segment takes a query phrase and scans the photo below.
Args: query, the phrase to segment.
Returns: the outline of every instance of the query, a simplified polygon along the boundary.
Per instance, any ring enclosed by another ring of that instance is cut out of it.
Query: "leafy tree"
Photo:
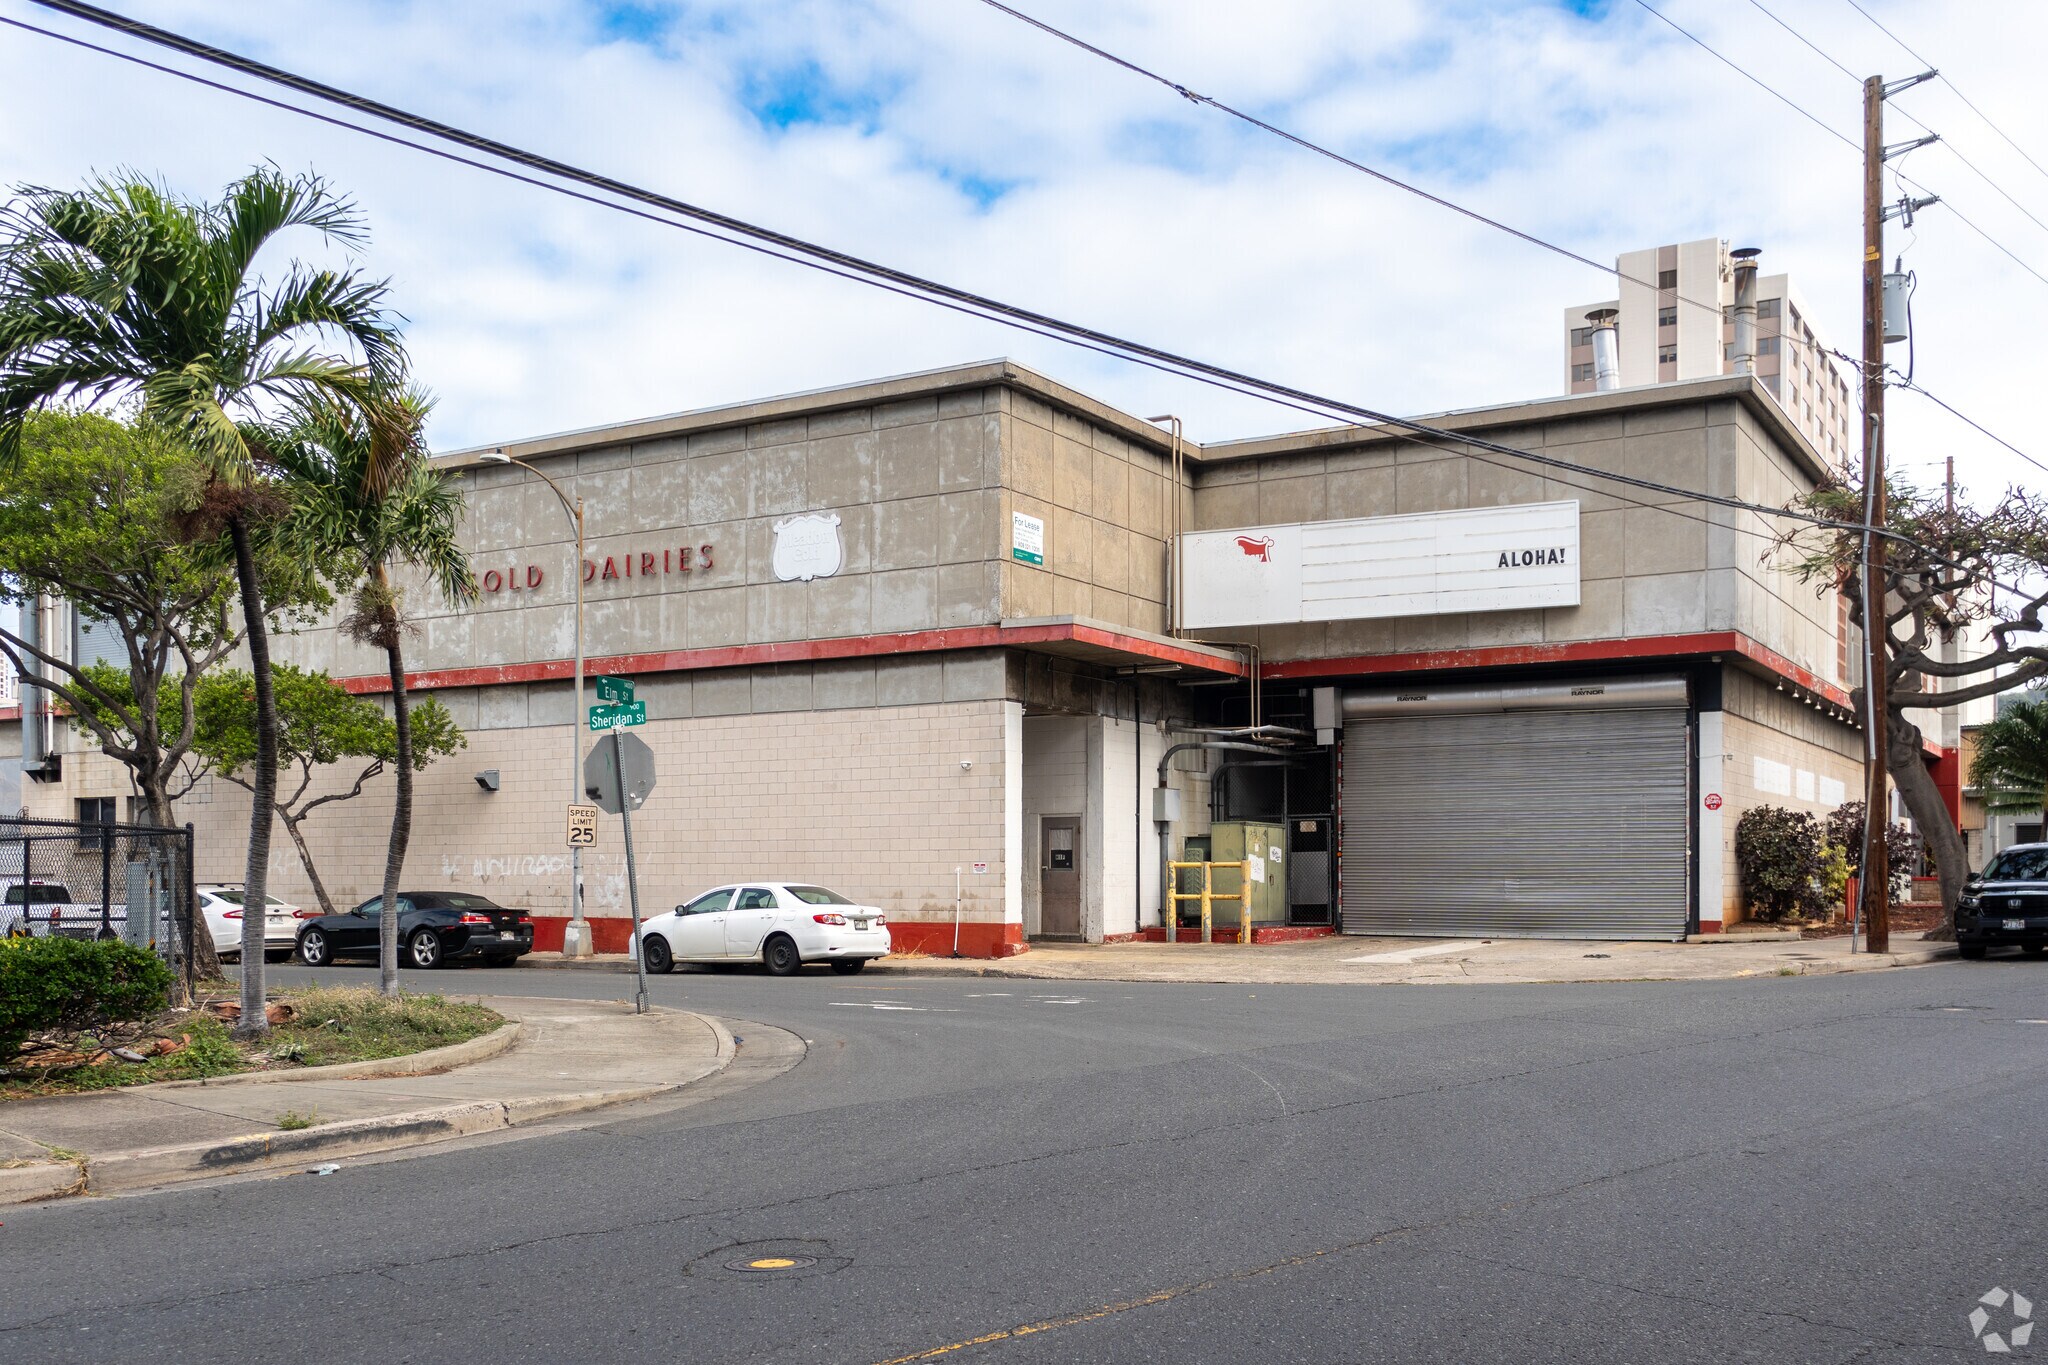
[[[188,541],[181,524],[203,495],[207,471],[189,452],[162,431],[95,414],[59,410],[31,413],[23,425],[20,457],[0,478],[0,597],[26,604],[43,594],[64,598],[88,624],[113,627],[125,655],[119,663],[94,666],[48,644],[33,649],[19,632],[0,629],[0,652],[22,673],[35,664],[41,686],[69,711],[74,726],[127,768],[149,823],[172,826],[179,771],[192,737],[191,697],[198,677],[235,649],[242,635],[231,614],[234,592],[222,546]],[[312,576],[290,560],[265,554],[258,565],[272,606],[294,609],[326,600]],[[195,967],[208,976],[218,970],[210,936],[202,918],[193,925]],[[162,699],[158,704],[136,705],[137,696]]]
[[[349,693],[326,674],[273,663],[274,689],[279,725],[277,740],[281,765],[296,772],[296,785],[277,799],[275,810],[297,850],[323,913],[336,912],[303,833],[304,822],[318,809],[362,795],[365,785],[398,760],[396,725],[375,701]],[[245,671],[215,673],[202,680],[197,693],[197,725],[191,748],[201,768],[250,790],[259,741],[253,677]],[[414,709],[409,763],[415,771],[466,746],[466,739],[448,711],[431,694]],[[315,787],[322,773],[337,764],[347,764],[339,784]]]
[[[1771,806],[1756,806],[1745,812],[1737,823],[1735,849],[1738,871],[1745,902],[1767,921],[1821,914],[1826,910],[1821,826],[1811,815]]]
[[[398,896],[413,814],[414,720],[405,674],[403,640],[407,628],[402,593],[392,580],[391,568],[401,562],[427,574],[448,601],[468,601],[476,595],[475,578],[457,534],[464,507],[458,487],[428,462],[422,428],[431,404],[422,392],[389,390],[365,409],[328,402],[308,413],[280,454],[296,495],[292,530],[333,569],[337,588],[355,584],[353,609],[342,625],[346,634],[385,652],[393,706],[396,790],[383,879],[380,925],[380,986],[387,996],[398,992]]]
[[[2048,674],[2048,635],[2042,617],[2048,594],[2041,586],[2048,563],[2048,499],[2015,486],[1984,511],[1974,507],[1959,489],[1955,497],[1896,482],[1887,485],[1883,529],[1888,533],[1884,583],[1877,585],[1885,616],[1876,629],[1887,686],[1885,765],[1933,856],[1947,922],[1929,937],[1953,937],[1953,918],[1968,868],[1963,840],[1922,757],[1923,733],[1908,713],[1957,705],[2015,689]],[[1852,622],[1865,629],[1862,533],[1863,495],[1855,472],[1845,469],[1816,491],[1794,500],[1793,507],[1843,525],[1799,528],[1783,537],[1797,572],[1806,580],[1849,595]],[[1965,648],[1967,639],[1984,639],[1986,648]]]
[[[1977,731],[1977,748],[1970,772],[1970,782],[1981,790],[1986,810],[2002,813],[2042,813],[2048,819],[2048,698],[2018,701]]]
[[[262,167],[233,183],[215,204],[187,202],[141,178],[101,178],[76,191],[26,187],[0,214],[0,469],[18,459],[27,415],[52,401],[140,399],[142,418],[175,434],[201,458],[213,476],[194,526],[218,526],[232,548],[258,717],[245,890],[253,904],[264,900],[277,772],[277,720],[256,537],[266,513],[274,504],[274,423],[317,401],[360,402],[404,370],[400,337],[385,304],[386,285],[355,272],[293,264],[274,282],[254,273],[257,255],[281,233],[303,227],[346,247],[360,245],[365,233],[357,210],[319,178]],[[244,917],[239,1034],[266,1031],[261,917]]]

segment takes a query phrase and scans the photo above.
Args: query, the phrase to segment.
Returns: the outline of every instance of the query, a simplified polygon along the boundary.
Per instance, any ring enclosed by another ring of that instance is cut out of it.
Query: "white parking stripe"
[[[1346,963],[1402,963],[1486,946],[1487,941],[1474,940],[1427,945],[1342,959]]]

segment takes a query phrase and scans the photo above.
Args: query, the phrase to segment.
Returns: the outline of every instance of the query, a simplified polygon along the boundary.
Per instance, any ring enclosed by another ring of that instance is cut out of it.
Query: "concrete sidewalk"
[[[1303,942],[1253,945],[1181,943],[1036,944],[1026,953],[1000,960],[893,955],[869,964],[867,976],[960,975],[1034,979],[1386,985],[1495,984],[1708,980],[1774,975],[1816,975],[1917,965],[1954,954],[1954,945],[1895,936],[1887,955],[1849,954],[1847,938],[1803,939],[1775,934],[1755,937],[1736,935],[1685,943],[1613,942],[1527,939],[1459,940],[1333,936]],[[537,968],[631,972],[631,961],[623,954],[568,961],[552,954],[533,954],[523,961]]]
[[[0,1104],[0,1204],[81,1193],[106,1193],[251,1171],[282,1169],[506,1128],[675,1091],[723,1070],[734,1059],[735,1041],[719,1021],[681,1011],[655,1010],[642,1017],[613,1002],[481,997],[514,1023],[483,1039],[384,1062],[175,1082]],[[314,1118],[313,1126],[287,1131],[277,1125],[287,1112]]]

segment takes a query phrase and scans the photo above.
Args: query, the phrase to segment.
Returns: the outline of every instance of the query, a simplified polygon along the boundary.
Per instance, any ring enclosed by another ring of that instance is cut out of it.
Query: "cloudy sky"
[[[1387,411],[1421,413],[1541,396],[1561,389],[1560,309],[1610,293],[1612,280],[1314,157],[1049,38],[974,0],[645,0],[629,4],[542,0],[104,0],[122,12],[533,150],[1019,304]],[[94,169],[136,168],[201,197],[258,161],[321,171],[357,198],[375,229],[364,266],[391,278],[422,378],[441,398],[433,438],[448,449],[1008,354],[1136,414],[1175,410],[1204,441],[1304,426],[1301,416],[845,283],[0,27],[0,182],[72,185]],[[1791,272],[1831,344],[1855,351],[1860,158],[1630,0],[1279,0],[1019,0],[1019,8],[1348,155],[1601,261],[1627,249],[1712,235],[1765,248],[1767,270]],[[1987,427],[2048,460],[2030,420],[2048,288],[1937,207],[1888,242],[1918,273],[1916,378]],[[1919,64],[1845,0],[1651,0],[1669,16],[1849,137],[1860,128],[1858,84],[1789,34],[1773,13],[1856,74],[1910,75]],[[2048,8],[2030,0],[1861,0],[2046,166],[2048,140],[2034,56],[2048,37]],[[2045,276],[2048,179],[1937,82],[1898,98],[2024,207],[2024,214],[1942,146],[1912,153],[1906,169]],[[1895,396],[1895,458],[1929,478],[1954,454],[1963,484],[1982,495],[2045,476],[1914,396]],[[0,0],[0,15],[143,53],[146,49],[17,0]],[[1919,132],[1895,114],[1889,141]]]

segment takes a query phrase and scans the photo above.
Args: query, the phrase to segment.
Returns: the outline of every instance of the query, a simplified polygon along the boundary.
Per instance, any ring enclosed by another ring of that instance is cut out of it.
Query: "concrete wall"
[[[1725,803],[1719,813],[1719,838],[1706,846],[1719,848],[1720,917],[1727,924],[1747,918],[1735,858],[1735,828],[1743,812],[1762,804],[1809,813],[1822,821],[1839,802],[1827,800],[1826,780],[1840,783],[1845,800],[1861,800],[1862,770],[1859,731],[1775,690],[1772,685],[1748,673],[1731,668],[1724,673],[1720,780],[1715,784]],[[1768,779],[1779,773],[1789,778],[1790,792],[1766,790]],[[1701,919],[1713,919],[1715,906],[1702,904]]]
[[[1082,418],[1028,393],[1007,392],[1002,441],[1003,496],[997,553],[1002,561],[1004,616],[1014,618],[1073,615],[1154,633],[1165,631],[1166,562],[1172,498],[1170,458],[1161,445],[1134,438],[1128,428]],[[1036,567],[1010,558],[1012,512],[1033,515],[1046,523],[1045,565]]]
[[[531,456],[586,507],[587,554],[599,572],[586,586],[586,652],[592,656],[719,647],[993,624],[1001,615],[998,557],[1000,390],[975,388]],[[539,478],[517,467],[463,467],[470,507],[463,534],[479,573],[500,572],[523,586],[531,567],[540,570],[540,585],[487,592],[473,608],[453,608],[423,583],[400,576],[422,630],[408,663],[418,669],[447,669],[567,658],[573,653],[573,530],[560,505]],[[839,516],[844,566],[832,577],[783,583],[772,570],[775,523],[800,512]],[[337,636],[329,623],[280,646],[288,658],[344,676],[380,672],[379,656]]]
[[[1757,515],[1704,507],[1694,500],[1630,488],[1504,456],[1472,455],[1411,441],[1384,441],[1202,463],[1195,477],[1194,530],[1376,516],[1571,499],[1581,504],[1581,603],[1576,607],[1276,626],[1207,633],[1214,640],[1254,636],[1269,661],[1553,643],[1738,630],[1824,677],[1838,680],[1833,595],[1819,593],[1761,560],[1777,527]],[[1548,420],[1485,430],[1488,439],[1596,468],[1779,506],[1812,483],[1739,401],[1723,399],[1573,416],[1565,404]]]

